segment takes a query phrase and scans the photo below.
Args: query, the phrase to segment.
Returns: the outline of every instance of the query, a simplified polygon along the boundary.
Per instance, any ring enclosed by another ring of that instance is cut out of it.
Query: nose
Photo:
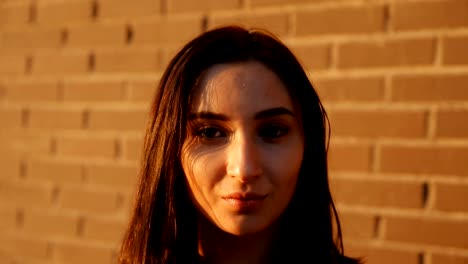
[[[250,138],[247,136],[239,136],[231,142],[229,147],[227,151],[227,174],[231,177],[235,178],[242,183],[246,183],[251,181],[257,178],[263,174],[263,170],[261,162],[259,147],[254,138]]]

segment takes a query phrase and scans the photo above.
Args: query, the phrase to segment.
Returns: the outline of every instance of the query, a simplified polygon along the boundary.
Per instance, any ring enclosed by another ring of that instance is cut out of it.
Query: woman
[[[327,142],[326,115],[318,97],[301,66],[291,52],[277,39],[268,34],[236,27],[223,27],[205,33],[191,41],[174,57],[163,75],[153,103],[145,140],[140,183],[132,218],[123,242],[120,255],[120,263],[358,263],[358,261],[344,256],[339,222],[329,189],[327,170]]]

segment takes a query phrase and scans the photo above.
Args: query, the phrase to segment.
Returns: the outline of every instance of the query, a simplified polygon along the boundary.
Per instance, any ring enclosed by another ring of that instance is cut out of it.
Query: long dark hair
[[[263,31],[246,29],[234,26],[228,26],[208,31],[194,39],[182,48],[170,62],[162,77],[153,102],[146,132],[141,167],[139,188],[136,197],[133,214],[122,244],[120,255],[120,263],[156,264],[183,263],[198,263],[198,249],[196,211],[188,196],[180,155],[186,131],[186,124],[191,94],[198,79],[206,69],[216,64],[254,60],[262,63],[276,74],[284,83],[300,117],[305,139],[305,148],[303,160],[295,192],[290,203],[280,219],[280,230],[273,243],[271,262],[294,263],[358,263],[354,260],[344,256],[339,221],[329,188],[327,164],[328,134],[328,119],[318,96],[299,62],[286,46],[271,34]]]

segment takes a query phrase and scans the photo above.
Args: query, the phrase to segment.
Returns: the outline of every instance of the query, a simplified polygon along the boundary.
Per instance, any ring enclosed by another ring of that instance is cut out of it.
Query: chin
[[[266,230],[271,226],[267,223],[263,223],[256,220],[246,220],[248,221],[239,222],[235,222],[224,225],[221,229],[226,232],[233,235],[238,236],[242,236],[255,234]]]

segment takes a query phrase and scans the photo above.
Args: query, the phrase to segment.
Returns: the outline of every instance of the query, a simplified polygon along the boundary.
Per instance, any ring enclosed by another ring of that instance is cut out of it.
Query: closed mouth
[[[265,199],[268,195],[264,195],[250,192],[251,193],[234,193],[224,196],[223,195],[223,199],[230,200],[250,201],[255,200],[261,200]]]

